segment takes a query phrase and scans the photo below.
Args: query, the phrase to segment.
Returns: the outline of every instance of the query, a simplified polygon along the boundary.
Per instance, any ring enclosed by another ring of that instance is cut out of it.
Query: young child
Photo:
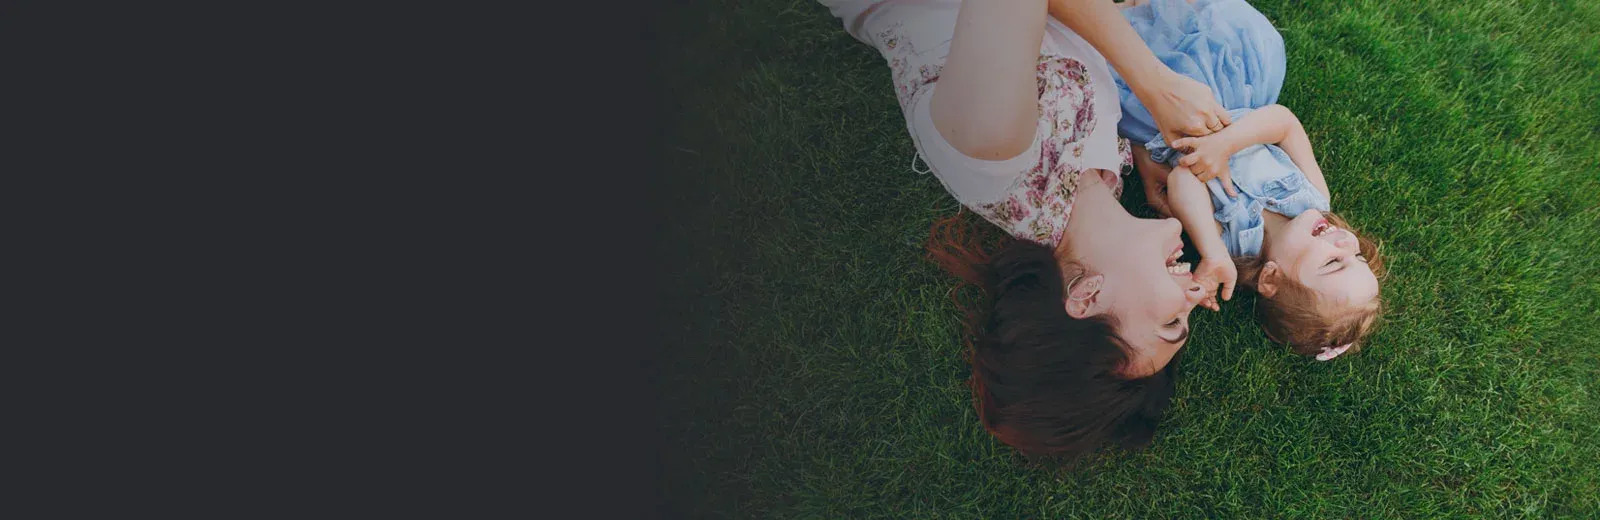
[[[1382,308],[1378,279],[1383,270],[1376,245],[1330,211],[1330,194],[1304,129],[1291,111],[1275,103],[1286,68],[1282,39],[1266,18],[1243,0],[1151,0],[1122,11],[1157,56],[1173,70],[1208,84],[1229,113],[1232,123],[1204,137],[1182,137],[1168,144],[1136,97],[1118,80],[1124,114],[1118,131],[1133,142],[1136,166],[1145,173],[1147,194],[1158,212],[1178,217],[1203,258],[1194,273],[1228,300],[1237,279],[1258,292],[1257,317],[1270,339],[1288,344],[1296,352],[1323,361],[1360,349],[1360,340],[1372,332]],[[1206,305],[1217,309],[1215,296]]]

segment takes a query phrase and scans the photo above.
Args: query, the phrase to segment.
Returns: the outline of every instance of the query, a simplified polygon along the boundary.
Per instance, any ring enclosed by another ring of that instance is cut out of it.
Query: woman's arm
[[[1158,60],[1111,0],[1049,0],[1049,13],[1096,48],[1128,83],[1134,93],[1152,114],[1169,143],[1184,135],[1206,135],[1219,130],[1231,123],[1229,116],[1204,84],[1173,72]]]
[[[984,160],[1006,160],[1025,152],[1033,142],[1038,122],[1036,68],[1047,17],[1046,0],[976,0],[961,2],[949,52],[939,80],[930,100],[930,117],[941,136],[958,151],[971,157]]]

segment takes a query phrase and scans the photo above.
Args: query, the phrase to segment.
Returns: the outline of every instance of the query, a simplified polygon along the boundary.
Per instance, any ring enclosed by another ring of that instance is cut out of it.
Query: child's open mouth
[[[1318,221],[1313,228],[1312,233],[1313,237],[1319,237],[1326,232],[1335,228],[1324,218]]]
[[[1167,260],[1166,264],[1167,272],[1172,275],[1181,275],[1188,274],[1191,269],[1191,265],[1186,262],[1179,262],[1182,252],[1181,244],[1178,249],[1174,250]]]

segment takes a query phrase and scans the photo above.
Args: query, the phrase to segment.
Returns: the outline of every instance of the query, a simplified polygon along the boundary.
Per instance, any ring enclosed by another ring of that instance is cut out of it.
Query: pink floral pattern
[[[1081,164],[1085,140],[1095,130],[1097,122],[1094,106],[1095,89],[1089,78],[1087,68],[1076,59],[1041,55],[1038,66],[1037,82],[1039,93],[1040,133],[1046,136],[1042,142],[1039,162],[1013,182],[1007,198],[995,203],[977,205],[973,209],[987,220],[1001,227],[1014,236],[1052,246],[1059,244],[1071,212],[1074,195],[1083,171]],[[1125,139],[1118,139],[1119,154],[1122,158],[1121,174],[1132,172],[1131,149]],[[1118,182],[1113,192],[1120,197],[1122,185]]]
[[[882,53],[889,63],[891,69],[896,95],[903,112],[908,111],[914,96],[922,87],[937,80],[942,72],[942,64],[923,64],[914,68],[910,66],[910,59],[917,55],[916,48],[906,39],[901,37],[902,24],[896,23],[887,27],[876,35]]]
[[[1093,133],[1098,123],[1094,107],[1096,93],[1086,66],[1073,58],[1044,55],[1039,58],[1036,74],[1040,114],[1038,133],[1042,137],[1040,161],[1015,180],[1004,198],[997,202],[978,205],[972,209],[1013,236],[1052,246],[1059,244],[1072,209],[1073,199],[1083,168],[1084,141]],[[927,85],[938,80],[943,64],[933,63],[912,64],[920,60],[918,52],[902,32],[902,24],[895,23],[874,34],[879,50],[890,65],[896,95],[903,112],[909,114],[915,95]],[[1131,148],[1126,140],[1118,138],[1118,150],[1121,160],[1120,174],[1132,173]],[[1119,176],[1113,191],[1120,198],[1122,188]]]

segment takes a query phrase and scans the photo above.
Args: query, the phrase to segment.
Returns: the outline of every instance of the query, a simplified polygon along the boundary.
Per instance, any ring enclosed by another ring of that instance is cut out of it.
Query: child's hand
[[[1200,304],[1214,311],[1220,310],[1218,303],[1218,284],[1222,286],[1220,294],[1222,300],[1230,300],[1237,277],[1236,267],[1230,258],[1204,257],[1195,271],[1196,279],[1205,287],[1209,297]]]
[[[1179,159],[1179,165],[1188,167],[1200,182],[1204,183],[1214,178],[1219,178],[1226,193],[1232,198],[1238,195],[1228,170],[1228,160],[1231,155],[1230,150],[1223,133],[1219,133],[1201,137],[1184,137],[1171,142],[1171,147],[1187,154]]]

